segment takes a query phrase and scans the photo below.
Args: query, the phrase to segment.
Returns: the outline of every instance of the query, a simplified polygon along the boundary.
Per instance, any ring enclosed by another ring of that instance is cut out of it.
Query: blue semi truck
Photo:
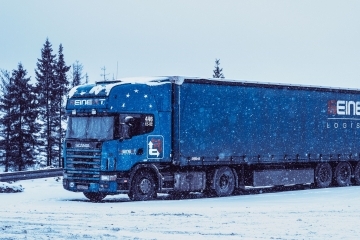
[[[238,189],[243,189],[247,186],[277,186],[299,184],[312,184],[321,188],[332,185],[345,186],[353,184],[360,184],[360,90],[253,82],[222,79],[210,79],[173,76],[169,77],[128,78],[115,81],[100,82],[75,87],[70,91],[67,101],[66,110],[68,117],[66,137],[64,145],[64,170],[63,185],[66,190],[82,193],[92,201],[99,201],[108,195],[127,193],[131,200],[147,200],[155,198],[158,193],[206,192],[220,196],[228,196]]]

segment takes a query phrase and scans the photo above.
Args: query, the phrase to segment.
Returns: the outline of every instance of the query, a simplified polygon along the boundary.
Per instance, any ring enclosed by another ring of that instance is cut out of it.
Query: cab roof
[[[69,91],[68,97],[70,98],[74,97],[95,96],[104,97],[108,96],[111,90],[116,86],[127,84],[145,84],[151,86],[166,84],[172,83],[181,84],[184,78],[181,77],[135,77],[131,78],[123,78],[118,80],[108,81],[103,81],[97,82],[93,84],[80,85],[73,88]]]

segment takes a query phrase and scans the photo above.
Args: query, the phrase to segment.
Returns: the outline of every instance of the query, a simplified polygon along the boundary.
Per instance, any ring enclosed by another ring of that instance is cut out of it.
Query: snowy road
[[[184,239],[190,237],[194,239],[344,239],[360,239],[360,187],[352,187],[304,190],[242,195],[223,198],[208,198],[177,200],[160,200],[145,202],[130,202],[126,195],[109,196],[100,203],[91,203],[80,193],[74,193],[63,190],[61,181],[57,182],[54,178],[20,181],[19,183],[26,189],[22,193],[0,194],[1,205],[0,214],[0,239]]]

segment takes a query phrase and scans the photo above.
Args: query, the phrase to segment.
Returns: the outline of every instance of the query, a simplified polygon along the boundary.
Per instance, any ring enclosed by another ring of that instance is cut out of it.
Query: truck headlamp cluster
[[[101,175],[100,178],[101,181],[116,181],[117,177],[116,175]]]

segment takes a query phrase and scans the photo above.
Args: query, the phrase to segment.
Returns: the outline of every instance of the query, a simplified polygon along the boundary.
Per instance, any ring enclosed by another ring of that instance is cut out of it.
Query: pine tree
[[[216,59],[215,62],[215,69],[213,71],[213,78],[225,78],[225,77],[222,72],[223,69],[219,67],[220,63],[220,59]]]
[[[56,55],[51,54],[53,50],[51,44],[47,38],[46,41],[41,52],[41,59],[38,59],[37,68],[35,70],[37,83],[36,84],[36,93],[38,94],[39,98],[40,115],[39,118],[43,123],[43,127],[42,136],[44,140],[44,150],[46,157],[46,162],[47,166],[52,165],[52,160],[58,156],[57,152],[53,149],[58,147],[55,140],[57,132],[55,128],[56,124],[54,120],[56,116],[57,108],[57,98],[56,94],[53,90],[59,84],[56,84]]]
[[[61,159],[62,139],[64,139],[65,135],[63,127],[65,120],[66,122],[65,110],[63,106],[64,100],[64,96],[68,93],[69,82],[66,73],[70,70],[71,66],[66,66],[63,53],[63,48],[60,43],[58,54],[58,59],[56,63],[56,81],[53,90],[57,98],[55,102],[57,106],[53,106],[58,110],[58,114],[55,119],[55,128],[58,130],[56,142],[58,146],[58,157],[59,167],[61,167]]]
[[[88,84],[89,82],[89,78],[87,72],[85,75],[85,83]]]
[[[11,81],[10,73],[2,69],[0,77],[1,81],[0,86],[2,91],[2,95],[0,98],[0,110],[2,115],[0,119],[1,133],[1,138],[0,143],[5,153],[1,162],[1,164],[5,166],[4,172],[8,172],[11,166],[13,165],[10,160],[11,146],[10,142],[11,126],[11,102],[8,97],[10,89]]]
[[[3,123],[6,127],[8,135],[5,142],[8,146],[5,145],[6,153],[9,162],[16,167],[19,172],[23,170],[28,166],[35,164],[35,158],[38,141],[38,133],[40,129],[40,126],[36,120],[38,114],[37,107],[37,101],[36,96],[34,93],[34,88],[29,84],[30,78],[26,77],[27,72],[20,62],[17,70],[13,70],[12,73],[9,84],[7,86],[7,90],[3,97],[2,102],[3,106],[8,110],[5,114]]]
[[[72,69],[72,84],[71,82],[72,87],[73,87],[77,86],[81,84],[81,80],[85,77],[83,75],[82,77],[82,72],[83,68],[82,64],[79,63],[79,61],[77,61],[73,64]]]

